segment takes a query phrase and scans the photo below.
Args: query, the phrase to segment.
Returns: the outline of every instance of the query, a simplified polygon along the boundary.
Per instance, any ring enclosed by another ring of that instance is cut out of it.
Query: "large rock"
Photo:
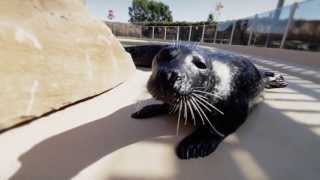
[[[86,98],[99,94],[114,87],[127,79],[135,70],[131,57],[126,53],[119,42],[112,34],[110,30],[106,25],[90,16],[81,0],[0,0],[0,84],[0,131],[21,123],[41,116],[49,112]]]

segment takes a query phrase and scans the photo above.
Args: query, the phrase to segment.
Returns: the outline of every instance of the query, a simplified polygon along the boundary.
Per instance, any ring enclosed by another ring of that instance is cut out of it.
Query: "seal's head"
[[[185,97],[192,93],[196,88],[205,89],[211,85],[215,81],[214,76],[211,69],[212,65],[206,56],[206,53],[202,53],[203,50],[198,48],[184,45],[177,46],[169,46],[164,48],[160,50],[158,54],[154,57],[152,67],[152,75],[151,75],[147,85],[148,90],[151,94],[155,98],[169,104],[173,104],[178,98]]]

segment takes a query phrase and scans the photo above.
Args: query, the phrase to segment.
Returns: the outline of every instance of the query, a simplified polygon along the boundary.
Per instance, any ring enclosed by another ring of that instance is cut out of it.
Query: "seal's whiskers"
[[[184,108],[184,120],[185,118],[184,125],[188,124],[187,123],[187,118],[188,112],[186,100],[186,99],[185,95],[183,98]]]
[[[194,113],[191,105],[190,104],[190,99],[187,99],[187,104],[190,110],[191,115],[194,123],[194,126],[196,126],[196,123]]]
[[[215,132],[222,137],[224,137],[224,134],[223,134],[216,129],[210,121],[204,112],[201,108],[199,104],[196,103],[198,102],[195,102],[198,107],[200,111],[203,115],[207,121],[208,123]]]
[[[214,109],[221,114],[224,115],[224,113],[216,107],[208,102],[208,101],[202,98],[196,94],[193,94],[195,98],[196,96],[198,100],[200,100],[206,104]]]
[[[199,95],[198,96],[203,98],[207,100],[209,98],[207,97],[202,95],[194,92],[193,94]]]
[[[177,100],[171,107],[170,105],[169,114],[173,114],[174,113],[178,110],[179,100],[178,98]]]
[[[180,121],[182,108],[182,100],[180,99],[179,109],[178,120],[176,132],[177,137],[179,134]]]
[[[203,108],[204,108],[210,112],[212,112],[212,108],[213,109],[223,115],[224,115],[224,113],[216,107],[208,102],[208,98],[200,93],[212,95],[212,93],[208,93],[203,91],[194,90],[190,95],[186,96],[180,96],[172,106],[170,107],[169,112],[171,114],[176,113],[178,110],[178,120],[176,130],[176,134],[178,137],[179,133],[180,126],[180,122],[184,117],[184,125],[187,125],[189,110],[195,127],[196,125],[196,121],[195,114],[196,112],[199,116],[201,120],[203,125],[207,124],[204,122],[207,122],[213,130],[214,131],[221,136],[224,137],[224,135],[218,131],[209,119],[206,114]]]
[[[200,104],[206,109],[211,112],[213,111],[206,105],[199,100],[198,99],[196,96],[194,96],[196,101]]]
[[[196,111],[200,117],[202,121],[203,125],[205,125],[204,119],[203,118],[197,105],[195,100],[193,96],[191,96],[191,101]]]
[[[198,90],[192,90],[195,92],[201,93],[214,96],[218,98],[222,99],[222,97],[218,95],[204,91]]]
[[[196,100],[195,98],[195,103],[196,105],[199,109],[201,113],[208,122],[209,120],[205,113],[201,107]]]

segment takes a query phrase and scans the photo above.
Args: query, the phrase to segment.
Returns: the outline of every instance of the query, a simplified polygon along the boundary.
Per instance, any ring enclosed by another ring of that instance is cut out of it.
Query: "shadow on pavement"
[[[263,179],[313,179],[318,176],[320,171],[318,151],[320,147],[320,140],[318,136],[310,130],[308,126],[296,122],[287,116],[281,111],[273,108],[266,103],[262,103],[257,108],[250,116],[247,122],[239,129],[235,135],[228,137],[227,141],[222,144],[214,154],[204,159],[193,160],[189,161],[174,160],[176,175],[170,177],[157,179],[177,179],[181,180],[188,179],[252,179],[256,178]],[[54,179],[65,180],[70,179],[76,175],[82,170],[104,157],[124,147],[137,142],[155,137],[169,135],[174,135],[167,142],[159,140],[159,143],[178,143],[174,136],[177,123],[166,116],[163,116],[147,120],[135,120],[130,118],[130,114],[135,111],[137,105],[131,105],[117,111],[106,117],[81,126],[52,137],[38,144],[18,158],[21,163],[21,167],[10,180],[27,179]],[[115,180],[126,180],[145,179],[143,176],[139,177],[131,177],[124,174],[119,174],[109,178]],[[230,142],[229,138],[237,140]],[[149,176],[148,180],[153,180]],[[142,156],[141,161],[144,160]]]

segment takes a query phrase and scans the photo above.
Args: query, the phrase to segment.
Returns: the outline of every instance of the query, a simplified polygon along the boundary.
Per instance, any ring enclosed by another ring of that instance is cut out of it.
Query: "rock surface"
[[[39,117],[49,112],[109,90],[127,79],[135,70],[131,57],[126,53],[119,42],[112,34],[109,28],[103,23],[93,18],[80,0],[0,0],[0,80],[0,132],[13,126]]]

